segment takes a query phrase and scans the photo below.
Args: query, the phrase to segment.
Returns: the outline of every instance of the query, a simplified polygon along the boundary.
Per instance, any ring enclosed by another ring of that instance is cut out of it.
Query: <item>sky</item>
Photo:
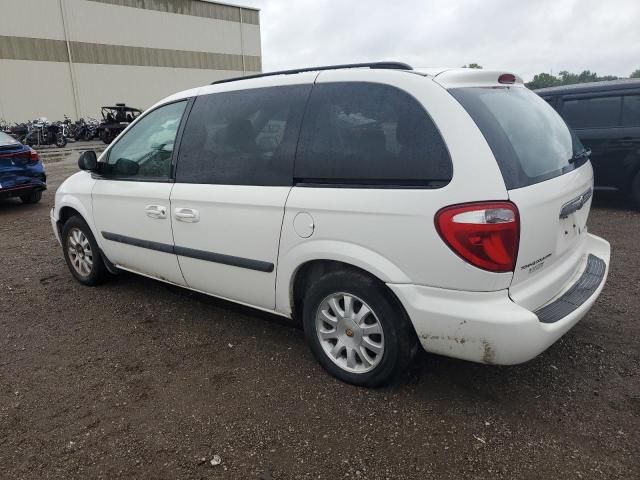
[[[477,63],[488,69],[505,70],[520,74],[526,82],[539,72],[555,73],[564,70],[578,73],[587,69],[602,75],[626,76],[640,67],[640,0],[239,0],[234,3],[260,8],[263,64],[264,71],[330,64],[388,60],[404,61],[415,67],[457,67],[470,63]]]

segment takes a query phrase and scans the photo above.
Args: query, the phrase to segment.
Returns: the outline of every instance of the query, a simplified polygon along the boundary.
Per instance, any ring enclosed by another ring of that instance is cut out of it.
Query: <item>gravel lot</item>
[[[484,366],[421,353],[413,369],[394,386],[374,391],[341,384],[323,372],[306,348],[302,331],[294,323],[126,273],[98,288],[82,287],[71,278],[50,228],[48,213],[58,184],[77,169],[74,158],[49,165],[50,188],[39,205],[25,206],[16,201],[0,201],[0,478],[43,478],[292,479],[559,478],[640,479],[640,266],[638,244],[640,213],[629,211],[618,198],[596,196],[589,229],[612,242],[613,256],[609,281],[597,305],[581,323],[540,357],[526,364],[512,367]],[[210,464],[216,454],[222,459],[219,465]]]

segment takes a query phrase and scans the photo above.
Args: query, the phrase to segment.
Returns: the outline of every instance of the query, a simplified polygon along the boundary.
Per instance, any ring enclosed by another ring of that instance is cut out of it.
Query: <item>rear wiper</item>
[[[589,159],[590,156],[592,152],[591,149],[585,148],[580,152],[573,155],[568,161],[571,164],[575,163],[579,160],[584,159]]]

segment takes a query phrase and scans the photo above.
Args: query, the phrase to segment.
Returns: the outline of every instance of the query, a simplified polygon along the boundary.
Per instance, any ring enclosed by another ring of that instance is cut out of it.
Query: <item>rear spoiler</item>
[[[490,86],[507,86],[511,85],[518,86],[523,86],[523,82],[522,78],[512,72],[504,71],[495,71],[476,69],[463,68],[457,69],[446,70],[434,76],[434,80],[446,88]]]

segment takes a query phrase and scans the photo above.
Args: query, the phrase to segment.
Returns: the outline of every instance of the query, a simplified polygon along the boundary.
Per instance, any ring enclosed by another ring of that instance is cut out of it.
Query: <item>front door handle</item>
[[[167,218],[167,211],[166,207],[159,205],[149,205],[145,207],[145,212],[148,217],[155,219],[163,219]]]
[[[200,218],[197,210],[189,208],[175,208],[175,218],[179,221],[190,223],[194,223],[199,222]]]

